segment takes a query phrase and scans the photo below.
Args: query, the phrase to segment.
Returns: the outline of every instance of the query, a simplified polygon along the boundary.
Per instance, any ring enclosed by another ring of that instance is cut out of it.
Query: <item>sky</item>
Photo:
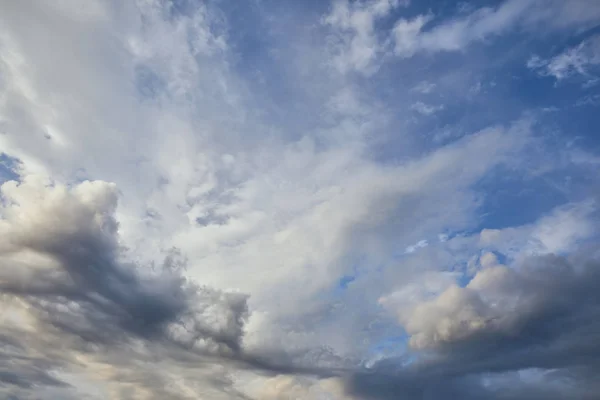
[[[196,400],[476,400],[596,400],[600,391],[600,235],[600,2],[596,0],[247,0],[0,0],[0,397],[12,400]]]

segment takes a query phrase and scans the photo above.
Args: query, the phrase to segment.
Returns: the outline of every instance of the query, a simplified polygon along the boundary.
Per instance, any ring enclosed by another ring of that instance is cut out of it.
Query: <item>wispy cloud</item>
[[[553,113],[540,113],[539,93],[556,93],[551,83],[521,71],[530,54],[558,54],[544,39],[557,34],[573,37],[600,20],[600,10],[593,1],[502,1],[492,7],[449,7],[391,0],[315,2],[159,1],[122,2],[109,0],[42,2],[26,0],[4,3],[0,15],[0,295],[0,397],[11,399],[321,399],[464,398],[593,398],[597,392],[597,287],[598,151],[586,126],[595,126],[591,93],[577,86],[562,103]],[[592,72],[595,40],[592,36],[576,47],[530,67],[560,80]],[[509,55],[469,53],[475,45],[518,39],[523,47]],[[460,65],[446,57],[450,51],[460,55]],[[588,107],[571,107],[589,97]]]
[[[534,56],[528,60],[527,67],[537,72],[543,76],[550,76],[559,81],[575,76],[580,76],[586,79],[588,85],[592,84],[598,80],[597,71],[600,60],[600,36],[595,36],[586,40],[577,46],[566,50],[562,53],[547,60],[542,59],[538,56]]]
[[[334,54],[333,62],[335,67],[343,72],[355,70],[365,74],[371,74],[375,72],[382,53],[386,51],[386,44],[381,42],[375,27],[377,21],[386,17],[396,8],[407,3],[406,1],[396,0],[376,0],[365,2],[351,2],[347,0],[334,1],[331,13],[323,18],[323,23],[332,28],[333,32],[332,50]]]
[[[550,3],[536,0],[510,0],[502,3],[495,8],[488,7],[477,9],[465,15],[459,16],[449,21],[443,21],[429,29],[424,29],[433,19],[433,15],[429,14],[421,15],[410,20],[403,19],[397,22],[394,28],[395,52],[398,56],[407,57],[421,51],[427,52],[450,51],[464,51],[470,44],[485,41],[497,35],[502,35],[512,29],[534,29],[541,24],[546,24],[546,29],[562,29],[573,24],[581,24],[595,20],[598,16],[596,7],[590,6],[587,1],[574,1],[567,6],[564,2],[556,1]],[[556,20],[563,10],[568,17]],[[586,11],[591,13],[586,15]]]
[[[419,93],[426,94],[430,93],[435,90],[436,86],[436,84],[425,81],[423,81],[416,85],[412,90]]]
[[[411,109],[423,115],[431,115],[435,113],[444,109],[444,106],[442,105],[437,106],[426,104],[422,102],[415,102],[411,107]]]

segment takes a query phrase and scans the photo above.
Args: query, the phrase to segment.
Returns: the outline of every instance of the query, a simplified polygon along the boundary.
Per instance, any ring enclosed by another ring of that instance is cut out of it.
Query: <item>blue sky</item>
[[[593,399],[600,389],[594,377],[600,372],[598,272],[598,205],[600,157],[600,4],[595,0],[359,0],[293,1],[99,0],[25,1],[0,3],[0,287],[5,316],[0,318],[0,395],[12,399],[253,399],[268,400],[511,399]]]

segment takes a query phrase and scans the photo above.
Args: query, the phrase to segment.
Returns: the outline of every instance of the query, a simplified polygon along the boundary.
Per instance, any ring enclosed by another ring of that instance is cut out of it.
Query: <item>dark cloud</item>
[[[348,370],[293,362],[303,357],[288,353],[254,354],[243,351],[241,346],[247,314],[246,296],[191,284],[181,274],[185,260],[174,250],[159,267],[148,268],[126,261],[126,250],[120,246],[116,218],[117,192],[113,185],[101,182],[85,182],[72,188],[51,185],[28,178],[21,183],[11,182],[2,186],[3,218],[0,222],[0,296],[9,316],[0,326],[0,394],[25,399],[40,388],[64,389],[70,384],[55,372],[84,364],[100,369],[110,366],[112,372],[104,379],[117,385],[113,391],[119,399],[135,398],[140,390],[150,391],[152,398],[190,398],[172,388],[171,378],[201,375],[205,384],[228,398],[245,398],[232,387],[225,368],[260,370],[273,375],[311,375],[320,379],[347,375]],[[533,257],[512,268],[498,265],[482,269],[465,288],[455,287],[403,314],[418,360],[407,366],[392,358],[378,363],[370,371],[354,372],[347,380],[348,394],[358,399],[512,399],[596,399],[599,388],[596,377],[600,369],[600,264],[592,247],[568,258],[552,255]]]
[[[63,389],[69,384],[54,372],[84,363],[115,368],[107,380],[119,383],[115,391],[119,398],[135,398],[136,388],[151,391],[153,398],[188,398],[171,389],[168,372],[182,376],[199,373],[207,384],[230,398],[245,398],[234,390],[226,374],[212,369],[221,366],[263,371],[268,374],[309,375],[321,378],[345,376],[349,370],[296,364],[293,353],[253,354],[242,351],[241,344],[247,312],[246,296],[191,284],[180,273],[185,260],[174,250],[159,267],[147,268],[125,261],[126,251],[120,246],[115,215],[117,196],[114,185],[88,181],[69,189],[27,179],[21,184],[11,182],[2,187],[4,219],[0,222],[0,291],[3,303],[13,316],[0,325],[0,393],[30,393],[38,387]],[[600,368],[600,263],[590,249],[568,258],[551,255],[531,258],[514,268],[495,266],[481,270],[467,287],[455,289],[410,311],[407,321],[418,320],[408,332],[423,339],[414,343],[418,361],[403,367],[398,360],[383,360],[367,372],[355,372],[347,380],[348,394],[359,399],[496,399],[500,400],[582,398],[594,399],[599,388],[595,378]],[[18,319],[24,327],[9,324]]]
[[[501,275],[488,270],[480,271],[480,290],[470,296],[447,297],[447,301],[459,301],[462,310],[468,310],[483,302],[492,301],[493,310],[499,314],[481,324],[467,324],[475,318],[471,313],[468,318],[452,313],[435,315],[441,320],[448,317],[458,319],[466,328],[458,335],[437,336],[417,353],[418,361],[406,367],[399,367],[398,359],[381,362],[370,372],[356,373],[348,382],[349,390],[360,398],[373,399],[482,399],[596,399],[600,398],[600,387],[596,378],[600,370],[600,261],[586,251],[587,257],[579,255],[568,258],[550,255],[531,258],[513,270],[506,269]],[[497,305],[504,301],[511,305],[501,309]],[[450,311],[455,308],[445,304]]]
[[[34,326],[20,332],[6,324],[0,325],[3,348],[12,348],[12,353],[4,353],[0,361],[5,363],[6,370],[0,370],[0,383],[24,388],[39,385],[63,385],[49,374],[50,367],[60,366],[62,357],[68,365],[70,352],[111,352],[135,343],[151,342],[156,346],[190,350],[198,354],[238,358],[244,323],[248,313],[245,295],[225,292],[192,284],[183,277],[176,254],[168,255],[161,267],[150,269],[123,261],[125,250],[119,244],[117,223],[114,216],[118,196],[114,185],[101,182],[85,182],[71,189],[44,184],[27,178],[23,183],[9,182],[2,187],[3,219],[0,223],[0,293],[5,307],[12,307],[13,319],[32,319]],[[62,348],[65,352],[61,357],[43,349],[47,344],[56,349]],[[41,359],[30,355],[41,350]]]

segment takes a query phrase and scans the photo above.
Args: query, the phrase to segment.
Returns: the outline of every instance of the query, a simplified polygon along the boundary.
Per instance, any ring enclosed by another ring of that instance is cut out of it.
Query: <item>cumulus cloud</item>
[[[486,335],[497,335],[509,337],[518,337],[524,321],[533,318],[532,314],[541,313],[540,308],[556,309],[552,297],[561,291],[574,290],[572,280],[582,280],[578,284],[583,285],[587,279],[594,278],[593,261],[586,261],[583,268],[571,266],[556,254],[573,254],[594,232],[590,225],[590,216],[595,210],[594,203],[587,202],[557,208],[550,214],[539,219],[535,224],[503,230],[484,229],[478,236],[481,247],[499,251],[516,265],[511,267],[501,264],[497,253],[486,251],[468,262],[469,270],[474,275],[463,288],[457,284],[455,274],[425,276],[426,286],[412,284],[380,299],[381,304],[396,313],[405,330],[411,337],[409,343],[416,349],[438,348],[479,337],[491,340]]]
[[[488,332],[507,335],[514,334],[520,319],[528,316],[537,304],[549,305],[548,299],[549,293],[538,293],[541,289],[531,287],[539,282],[531,282],[533,277],[526,275],[522,276],[505,266],[493,266],[478,272],[466,287],[451,286],[436,298],[423,304],[419,304],[406,315],[401,315],[401,321],[411,338],[410,344],[416,348],[428,348],[469,339],[473,336]],[[545,277],[550,276],[554,271],[547,269]],[[536,298],[542,296],[541,301]],[[543,282],[538,284],[546,286]]]
[[[44,2],[25,0],[3,4],[0,16],[0,386],[0,397],[12,399],[297,399],[478,398],[585,398],[594,392],[595,318],[596,297],[592,292],[596,222],[597,157],[593,148],[565,136],[511,90],[511,55],[475,60],[467,54],[472,45],[515,36],[525,39],[556,33],[574,35],[598,20],[597,7],[587,1],[503,1],[493,7],[423,8],[422,3],[387,0],[318,2],[146,1],[123,2],[110,0]],[[451,64],[440,52],[461,51],[465,56],[461,68]],[[527,192],[552,199],[527,206]],[[484,81],[475,105],[469,89]],[[442,108],[435,118],[415,118],[414,113],[433,114]],[[567,187],[558,194],[547,181]],[[499,85],[485,84],[488,72]],[[437,128],[449,133],[439,142]]]
[[[410,344],[413,348],[430,352],[410,367],[391,374],[384,362],[380,363],[381,372],[356,376],[355,390],[369,398],[383,399],[394,398],[392,394],[401,392],[414,393],[415,399],[425,395],[440,396],[450,393],[468,398],[524,398],[549,395],[544,389],[554,377],[549,374],[540,381],[534,382],[519,379],[512,391],[499,386],[497,392],[494,386],[495,375],[508,371],[525,371],[531,369],[556,372],[556,376],[566,379],[557,389],[556,399],[575,390],[581,398],[593,398],[597,386],[590,373],[597,368],[598,346],[583,338],[593,336],[598,324],[592,321],[600,308],[600,300],[595,289],[600,278],[596,256],[588,252],[568,258],[551,255],[530,258],[513,267],[498,265],[483,269],[464,287],[452,285],[436,297],[399,312],[399,318],[410,337]],[[440,386],[431,389],[428,384],[433,378]],[[576,390],[571,385],[580,385]],[[580,321],[591,321],[585,325]]]
[[[165,341],[205,354],[234,354],[239,352],[244,322],[247,316],[246,295],[227,293],[187,282],[182,276],[174,255],[167,257],[164,263],[152,269],[128,262],[118,236],[118,225],[115,216],[118,194],[115,184],[98,181],[86,181],[70,188],[28,175],[22,182],[8,181],[1,186],[0,258],[2,265],[0,273],[0,291],[5,302],[15,307],[13,318],[31,321],[26,337],[35,333],[53,335],[58,341],[75,339],[85,346],[122,346],[136,340]],[[35,372],[36,361],[30,361],[1,380],[19,386],[35,384],[60,385],[60,381],[42,370]],[[21,336],[16,334],[4,338],[18,350]]]

